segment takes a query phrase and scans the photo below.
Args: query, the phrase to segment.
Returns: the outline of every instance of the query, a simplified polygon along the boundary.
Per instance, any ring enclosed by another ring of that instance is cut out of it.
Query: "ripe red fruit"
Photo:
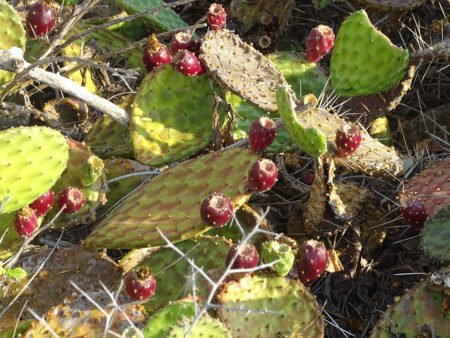
[[[51,209],[54,199],[54,194],[52,190],[53,189],[50,189],[29,205],[29,207],[35,210],[37,216],[43,216]]]
[[[426,209],[424,204],[421,200],[417,199],[406,199],[403,203],[402,210],[401,208],[402,215],[405,221],[413,227],[420,229],[423,227],[427,218],[427,214]]]
[[[263,14],[260,19],[260,23],[263,30],[268,33],[274,33],[278,31],[280,27],[280,23],[278,17],[274,14],[267,11]]]
[[[262,192],[271,189],[276,182],[278,177],[278,169],[275,163],[268,159],[261,159],[254,163],[248,174],[248,182],[251,189],[257,192]]]
[[[298,271],[299,278],[302,283],[306,285],[312,282],[318,278],[325,270],[328,260],[328,253],[324,244],[320,242],[313,240],[309,240],[302,243],[297,252],[297,258],[296,262]]]
[[[76,212],[80,210],[84,204],[85,200],[85,196],[81,190],[75,187],[68,187],[60,192],[58,198],[58,205],[60,209],[66,204],[66,207],[63,212],[66,214],[71,214]]]
[[[270,118],[266,117],[260,117],[252,123],[249,132],[249,136],[250,146],[254,151],[263,150],[270,146],[275,138],[277,134],[277,127],[275,123]]]
[[[333,31],[330,27],[323,25],[319,25],[311,30],[308,37],[306,41],[307,49],[307,59],[311,62],[316,62],[320,60],[333,46],[335,38]]]
[[[125,282],[125,290],[127,294],[132,301],[141,301],[149,299],[155,292],[156,285],[156,281],[154,276],[148,268],[144,267],[137,271],[133,271],[126,277]]]
[[[203,221],[208,225],[212,227],[220,228],[224,225],[231,219],[233,211],[233,207],[231,202],[228,197],[221,193],[214,193],[205,199],[202,203],[200,211],[201,216]]]
[[[239,244],[235,244],[230,248],[226,258],[226,267],[230,264],[233,257],[238,253],[237,257],[232,266],[232,269],[248,269],[255,268],[258,264],[259,260],[259,256],[257,250],[255,246],[249,243],[245,243],[241,249],[238,254]]]
[[[209,8],[208,12],[207,13],[207,19],[208,23],[214,31],[215,30],[219,30],[222,28],[226,21],[226,13],[223,7],[219,4],[213,3]]]
[[[52,6],[44,2],[40,2],[35,4],[30,7],[27,13],[26,22],[26,28],[29,35],[36,38],[44,35],[48,33],[53,27],[55,23],[56,19],[56,9]]]
[[[186,50],[181,50],[174,56],[173,60],[176,69],[182,74],[186,76],[194,76],[198,75],[204,71],[197,57],[192,53]]]
[[[190,51],[191,53],[195,53],[197,51],[198,47],[197,42],[194,40],[193,35],[185,32],[178,32],[180,33],[175,34],[172,39],[170,43],[171,51],[172,55],[175,55],[179,50],[183,50],[184,49]]]
[[[29,207],[25,207],[20,209],[16,212],[14,222],[14,226],[18,234],[22,237],[29,237],[36,229],[38,225],[36,212]]]
[[[314,182],[315,178],[314,173],[313,173],[310,171],[306,171],[303,175],[303,182],[308,185],[312,185]]]
[[[362,137],[361,136],[361,132],[360,128],[356,125],[352,123],[348,123],[343,126],[337,131],[336,136],[337,155],[342,158],[347,156],[353,153],[359,146],[361,142]]]
[[[146,70],[148,74],[154,69],[158,67],[163,64],[170,63],[171,61],[171,56],[168,49],[165,45],[160,43],[153,33],[149,38],[147,46],[143,52],[143,56],[142,60]]]

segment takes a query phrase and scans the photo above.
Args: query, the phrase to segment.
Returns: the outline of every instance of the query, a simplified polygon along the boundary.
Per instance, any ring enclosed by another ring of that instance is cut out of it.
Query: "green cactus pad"
[[[156,282],[156,292],[149,301],[143,304],[150,313],[151,313],[166,305],[170,301],[178,300],[188,295],[193,293],[192,286],[190,279],[190,264],[184,259],[180,259],[180,255],[170,248],[163,248],[154,253],[143,263],[138,267],[148,267],[155,276]],[[198,265],[206,271],[218,268],[224,269],[226,257],[231,246],[231,241],[219,237],[200,236],[189,239],[176,244],[176,246]],[[199,289],[196,296],[206,297],[208,292],[204,289]],[[198,281],[204,278],[198,274],[196,276],[196,286],[202,284]]]
[[[423,4],[426,0],[357,0],[360,4],[382,11],[386,11],[386,12],[394,10],[397,11],[401,11],[410,10],[415,8]]]
[[[320,308],[314,297],[301,282],[273,275],[255,275],[243,277],[239,280],[226,283],[217,298],[220,305],[227,307],[218,309],[220,318],[230,330],[234,337],[248,338],[261,337],[279,337],[278,332],[284,336],[301,337],[324,337],[324,324]],[[234,311],[228,308],[241,308],[251,310],[265,310],[279,313],[269,313]]]
[[[87,238],[85,244],[90,247],[101,248],[136,248],[161,245],[165,243],[157,231],[157,226],[172,241],[177,242],[210,229],[202,222],[199,211],[201,203],[206,197],[215,192],[221,192],[228,196],[235,207],[244,203],[247,197],[247,173],[259,156],[249,149],[229,149],[231,150],[216,152],[183,162],[157,176],[140,188],[107,216]]]
[[[331,81],[332,86],[338,94],[347,97],[366,95],[383,91],[397,85],[404,76],[409,62],[409,52],[392,44],[389,39],[373,26],[364,10],[360,10],[350,15],[342,24],[338,32],[334,47],[330,65]]]
[[[20,246],[24,240],[20,236],[15,229],[14,224],[15,212],[0,214],[0,239],[6,231],[6,235],[3,238],[0,244],[0,260],[4,261],[6,259],[12,255]]]
[[[422,231],[422,246],[425,253],[432,258],[438,260],[444,264],[450,263],[450,205],[445,208],[441,209],[430,218],[427,221]]]
[[[285,88],[281,87],[277,91],[277,97],[278,111],[283,121],[286,128],[293,139],[298,145],[303,150],[312,156],[320,156],[326,153],[327,149],[327,140],[324,134],[319,129],[312,127],[306,127],[300,123],[295,114],[295,103]]]
[[[155,14],[145,16],[144,19],[145,23],[152,27],[152,28],[158,32],[162,32],[182,28],[187,26],[187,25],[172,8],[167,8],[160,11]],[[122,8],[130,14],[133,14],[156,8],[166,3],[162,0],[115,0],[116,4]]]
[[[191,332],[189,337],[196,338],[206,337],[223,338],[232,338],[230,332],[224,324],[217,319],[211,318],[212,317],[202,316],[198,321]],[[171,327],[166,337],[175,338],[182,338],[186,337],[185,333],[189,330],[193,322],[193,318],[189,319],[180,321]]]
[[[2,29],[0,31],[0,50],[4,50],[8,49],[12,47],[18,47],[25,51],[25,32],[23,26],[19,17],[16,11],[4,0],[0,0],[0,21],[2,25]],[[13,79],[14,73],[7,72],[0,69],[0,86],[8,82]]]
[[[145,78],[134,100],[130,129],[136,159],[142,163],[152,166],[157,166],[183,158],[200,150],[209,144],[212,133],[212,119],[214,107],[214,93],[211,87],[209,78],[205,76],[187,77],[176,71],[172,65],[168,64],[159,68]]]
[[[419,336],[421,326],[428,323],[433,324],[435,334],[440,337],[448,336],[449,321],[448,317],[450,311],[447,307],[446,313],[441,313],[441,308],[444,298],[441,291],[434,291],[430,289],[430,282],[427,280],[418,284],[404,295],[399,302],[390,307],[375,326],[370,337],[373,338],[389,338],[394,336],[415,337]]]
[[[181,300],[170,303],[166,306],[154,314],[152,316],[146,324],[144,328],[143,333],[145,338],[153,338],[166,337],[169,331],[171,326],[175,324],[179,321],[183,319],[183,317],[189,318],[195,316],[195,303],[191,300]]]
[[[104,184],[107,180],[103,170],[101,170],[96,180],[91,184],[86,186],[82,184],[86,171],[90,171],[86,164],[94,155],[90,149],[83,144],[73,140],[69,140],[69,158],[66,169],[52,188],[55,196],[59,195],[60,191],[70,186],[77,187],[83,191],[85,198],[85,202],[83,206],[78,212],[71,214],[61,214],[55,221],[55,227],[67,228],[75,225],[82,224],[95,219],[95,210],[106,202],[106,193],[104,189]],[[54,206],[46,215],[46,219],[49,220],[57,213],[58,208]],[[96,160],[100,166],[104,163],[96,156]]]
[[[0,131],[0,213],[5,213],[17,210],[33,201],[52,187],[63,171],[65,169],[68,157],[68,146],[64,137],[57,131],[44,127],[20,127]]]

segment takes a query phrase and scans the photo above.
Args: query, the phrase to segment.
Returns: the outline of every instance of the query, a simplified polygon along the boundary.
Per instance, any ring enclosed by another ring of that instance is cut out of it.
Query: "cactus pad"
[[[428,219],[422,231],[422,246],[424,251],[428,256],[445,264],[450,262],[450,206],[441,209],[432,217]]]
[[[136,159],[142,163],[152,166],[157,166],[183,158],[200,150],[209,144],[212,133],[212,119],[214,107],[214,93],[206,76],[187,77],[176,71],[171,64],[159,67],[145,78],[134,100],[130,129]]]
[[[258,155],[248,149],[231,149],[226,151],[216,152],[200,157],[186,161],[165,171],[140,188],[119,206],[108,215],[86,239],[86,245],[91,247],[124,248],[134,248],[160,245],[165,243],[156,231],[157,226],[172,241],[177,242],[210,229],[202,222],[199,211],[202,200],[214,192],[221,192],[229,197],[235,207],[245,202],[247,185],[247,173],[253,164],[258,159]]]
[[[149,301],[144,304],[147,310],[151,313],[166,305],[170,301],[178,300],[192,293],[192,284],[189,279],[190,264],[184,259],[180,259],[180,255],[170,248],[163,248],[152,254],[144,263],[138,267],[148,267],[155,276],[157,285],[156,292]],[[198,265],[206,271],[218,268],[225,269],[225,259],[231,246],[231,242],[223,238],[218,237],[198,236],[197,238],[185,240],[175,245]],[[197,290],[197,295],[206,297],[207,293],[204,289]],[[197,280],[196,285],[201,285],[198,280],[204,278],[197,274],[196,277]]]
[[[423,4],[426,0],[357,0],[360,4],[382,11],[386,11],[386,12],[394,10],[397,11],[401,11],[410,10],[415,8]]]
[[[373,338],[387,338],[395,336],[415,337],[419,336],[421,326],[425,324],[432,323],[434,327],[435,334],[440,337],[445,336],[448,332],[448,315],[450,311],[447,307],[445,313],[441,313],[441,308],[444,298],[441,291],[432,291],[429,287],[430,283],[428,280],[418,284],[404,295],[399,302],[390,307],[374,328],[370,337]]]
[[[43,127],[20,127],[0,131],[0,214],[17,210],[33,201],[52,187],[63,171],[65,169],[68,157],[68,146],[64,137],[58,132],[49,128]]]
[[[306,127],[300,123],[295,114],[295,102],[291,95],[290,98],[287,89],[282,87],[277,90],[277,98],[278,110],[286,128],[293,139],[297,143],[300,148],[312,156],[320,156],[326,153],[327,149],[327,140],[324,134],[319,129],[312,127]]]
[[[280,86],[284,86],[288,88],[289,92],[296,96],[282,75],[265,56],[251,46],[244,42],[236,35],[227,30],[220,30],[218,31],[210,30],[203,38],[200,49],[201,53],[199,57],[202,61],[210,75],[214,78],[225,88],[244,99],[269,112],[276,112],[277,110],[275,91]]]
[[[20,236],[15,229],[14,225],[15,211],[10,213],[0,214],[0,237],[2,237],[6,230],[6,233],[2,240],[0,244],[0,260],[4,260],[9,257],[19,248],[23,241],[23,240]]]
[[[25,32],[18,14],[5,0],[0,0],[0,21],[2,24],[2,28],[0,32],[0,50],[4,50],[8,49],[12,47],[18,47],[25,51]],[[0,70],[0,86],[13,79],[14,74],[6,71]]]
[[[237,311],[225,308],[219,308],[219,316],[235,337],[277,337],[279,332],[283,335],[294,337],[324,337],[324,325],[321,310],[314,297],[301,282],[272,275],[255,275],[243,277],[239,280],[226,283],[218,297],[219,304],[230,308],[241,308],[251,310],[265,310],[279,312],[275,314],[271,313],[267,314]]]
[[[377,93],[395,86],[404,77],[409,61],[409,52],[392,44],[388,38],[380,32],[373,26],[364,10],[360,10],[350,15],[342,24],[338,32],[334,47],[330,65],[331,83],[336,92],[342,96],[349,97]]]
[[[229,331],[224,324],[217,319],[211,318],[212,317],[202,316],[196,324],[191,332],[190,337],[203,337],[226,338],[230,338],[232,337]],[[188,331],[192,324],[194,318],[182,321],[181,321],[171,327],[166,337],[175,338],[182,338],[186,337],[185,333]]]

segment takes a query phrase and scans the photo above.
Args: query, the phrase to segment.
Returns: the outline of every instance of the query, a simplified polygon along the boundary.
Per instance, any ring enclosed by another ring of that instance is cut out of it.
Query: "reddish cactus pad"
[[[277,127],[275,123],[270,118],[266,117],[260,117],[252,123],[249,131],[249,135],[250,147],[255,151],[264,150],[271,145],[275,138],[277,134]]]
[[[256,161],[250,170],[248,176],[248,181],[250,188],[254,191],[258,192],[262,192],[271,189],[273,185],[277,182],[278,174],[278,169],[275,163],[268,159],[263,159]]]
[[[403,202],[402,210],[401,208],[402,215],[405,221],[413,227],[420,229],[422,229],[427,219],[427,215],[426,208],[422,201],[418,199],[408,199]]]
[[[56,9],[48,4],[39,2],[35,4],[30,7],[27,13],[26,22],[26,26],[28,34],[33,37],[39,37],[44,35],[48,33],[53,27],[55,23],[56,19]]]
[[[313,240],[309,240],[302,243],[297,252],[297,263],[296,261],[300,281],[304,284],[307,285],[317,279],[324,271],[326,267],[328,260],[328,253],[324,244],[320,242]]]
[[[226,224],[231,218],[233,213],[233,207],[231,202],[229,198],[223,194],[219,193],[214,193],[205,199],[202,204],[200,212],[203,221],[210,226],[213,227],[219,228]]]
[[[176,34],[175,34],[172,39],[170,43],[171,51],[172,55],[175,55],[179,50],[183,50],[184,49],[190,51],[191,53],[195,53],[198,49],[198,45],[191,34],[184,32],[180,32]]]
[[[179,50],[174,57],[173,61],[178,72],[186,76],[195,76],[203,73],[204,71],[197,57],[192,53],[186,50]]]
[[[148,44],[147,48],[144,49],[143,54],[142,60],[148,74],[154,69],[158,67],[163,64],[169,63],[172,61],[171,56],[168,49],[165,45],[160,43],[153,33],[149,38]]]
[[[51,209],[54,199],[54,194],[52,190],[53,189],[50,189],[29,205],[29,207],[35,210],[37,216],[43,216]]]
[[[330,27],[323,25],[319,25],[311,30],[309,35],[306,41],[307,49],[307,57],[308,61],[312,62],[316,62],[320,60],[333,46],[335,38],[333,31]]]
[[[223,7],[219,4],[214,3],[210,6],[208,11],[207,14],[207,19],[208,23],[214,31],[215,30],[219,30],[222,28],[226,21],[226,13]]]
[[[359,127],[352,123],[348,123],[350,124],[346,124],[339,129],[336,134],[336,138],[337,154],[339,158],[344,158],[356,151],[356,150],[360,145],[362,137],[361,136],[361,131]]]
[[[143,301],[149,299],[155,292],[156,285],[156,281],[154,276],[148,268],[144,267],[130,273],[125,280],[125,290],[131,301]]]
[[[259,256],[257,250],[255,246],[249,243],[245,243],[239,252],[232,266],[232,269],[248,269],[255,268],[258,264],[259,260]],[[234,244],[230,249],[227,255],[226,260],[227,267],[231,262],[232,258],[237,254],[239,248],[239,244]]]
[[[24,207],[16,212],[14,222],[14,226],[18,234],[22,237],[29,237],[36,229],[38,225],[37,220],[36,212],[29,207]]]
[[[60,192],[58,199],[58,205],[60,209],[65,205],[66,207],[63,212],[67,214],[71,214],[76,212],[80,210],[83,206],[85,201],[85,197],[82,191],[75,187],[68,187]]]

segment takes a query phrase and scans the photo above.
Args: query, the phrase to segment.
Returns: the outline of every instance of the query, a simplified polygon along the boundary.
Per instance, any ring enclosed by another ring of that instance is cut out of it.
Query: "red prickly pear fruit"
[[[42,195],[28,206],[34,210],[35,210],[37,216],[43,216],[51,209],[54,199],[54,194],[51,188],[47,192]]]
[[[221,193],[214,193],[205,199],[202,203],[200,211],[201,217],[204,222],[209,226],[219,228],[223,227],[232,217],[233,211],[233,207],[231,202],[228,197]]]
[[[298,274],[300,280],[303,284],[308,285],[319,277],[325,270],[328,260],[328,253],[324,244],[320,242],[313,240],[309,240],[302,243],[302,245],[298,248],[296,264],[297,264]]]
[[[277,182],[278,174],[278,169],[275,163],[268,159],[261,159],[254,163],[254,164],[249,171],[248,178],[248,182],[251,189],[256,192],[262,192],[271,189],[273,185]]]
[[[260,19],[260,24],[263,30],[268,33],[274,33],[278,31],[280,27],[280,22],[278,17],[274,14],[267,11],[263,14]]]
[[[35,231],[38,226],[37,217],[35,210],[27,206],[20,209],[16,212],[14,222],[14,226],[18,234],[22,237],[28,237]]]
[[[208,12],[207,13],[207,19],[208,23],[214,31],[215,30],[219,30],[222,28],[226,21],[226,13],[223,7],[219,4],[213,3],[209,8]]]
[[[320,60],[333,46],[335,38],[332,28],[324,25],[319,25],[311,30],[308,37],[306,41],[307,49],[307,59],[311,62],[316,62]]]
[[[61,209],[64,205],[66,206],[63,212],[66,214],[71,214],[75,213],[80,210],[83,206],[85,201],[85,197],[82,191],[75,187],[68,187],[60,192],[58,198],[58,205]]]
[[[176,69],[182,74],[186,76],[195,76],[200,74],[203,70],[203,69],[197,57],[192,53],[186,50],[181,50],[174,56],[173,60]]]
[[[255,268],[258,264],[259,260],[259,256],[257,250],[255,246],[249,243],[245,243],[241,249],[238,254],[239,244],[235,244],[230,248],[226,258],[226,266],[229,266],[233,258],[237,253],[237,256],[231,268],[234,269],[250,269]]]
[[[362,137],[361,136],[361,132],[360,128],[356,125],[352,123],[348,123],[343,126],[337,131],[336,136],[337,155],[342,158],[346,157],[354,152],[359,146],[361,142]]]
[[[125,279],[125,290],[127,294],[131,301],[143,301],[148,299],[155,293],[156,283],[155,277],[147,267],[143,267],[136,271],[132,271]]]
[[[427,214],[425,206],[423,202],[419,199],[406,199],[403,203],[402,210],[401,208],[402,215],[405,221],[410,225],[415,228],[422,229],[424,225],[427,218]]]
[[[308,185],[312,185],[314,182],[315,178],[314,173],[313,173],[310,171],[306,171],[303,175],[303,182]]]
[[[190,51],[191,53],[195,53],[198,49],[198,45],[191,34],[184,32],[180,32],[176,34],[175,34],[172,39],[170,43],[171,51],[172,55],[175,55],[179,50],[183,50],[184,49]]]
[[[264,150],[271,145],[277,134],[277,127],[275,123],[270,118],[266,117],[260,117],[252,123],[249,131],[249,135],[250,147],[255,151]]]
[[[142,60],[145,67],[147,73],[149,73],[156,68],[163,64],[169,63],[172,61],[171,56],[168,49],[165,45],[160,43],[154,34],[149,36],[149,40],[146,48],[144,48]]]
[[[28,34],[32,37],[36,38],[44,35],[48,33],[53,27],[56,21],[56,9],[50,4],[43,2],[38,2],[30,7],[27,13],[26,20],[26,27]]]

